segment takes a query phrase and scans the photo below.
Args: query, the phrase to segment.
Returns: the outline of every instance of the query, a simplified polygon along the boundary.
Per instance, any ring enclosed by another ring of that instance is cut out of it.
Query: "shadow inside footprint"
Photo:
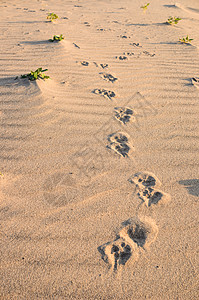
[[[137,114],[131,109],[127,107],[116,107],[114,108],[115,114],[115,118],[119,121],[125,125],[127,125],[125,124],[131,121],[135,121],[135,116],[133,115]]]
[[[98,247],[98,251],[100,252],[102,258],[106,263],[110,263],[110,266],[111,264],[113,270],[115,271],[118,269],[119,265],[125,265],[126,263],[132,255],[132,249],[130,245],[124,240],[118,237],[115,241],[107,243],[103,245]]]
[[[130,154],[131,147],[129,145],[128,141],[128,137],[124,134],[121,132],[116,132],[118,133],[114,133],[108,136],[108,140],[110,144],[106,146],[109,148],[113,150],[119,154],[124,157],[128,157],[129,152]]]
[[[138,195],[145,203],[148,207],[152,205],[150,204],[157,204],[164,196],[164,195],[161,191],[155,190],[149,187],[143,190],[140,190],[138,193]]]
[[[114,92],[113,91],[109,91],[104,89],[95,89],[92,91],[94,94],[98,94],[104,96],[104,97],[110,99],[111,101],[113,97],[114,98],[116,96]]]
[[[191,179],[187,180],[183,180],[179,181],[179,184],[183,185],[187,189],[190,194],[195,196],[199,197],[199,179]]]
[[[135,174],[128,179],[129,182],[132,183],[136,184],[137,187],[141,189],[144,189],[150,187],[158,187],[162,184],[161,183],[157,177],[153,174],[148,172],[139,172]]]
[[[138,220],[133,222],[130,220],[128,220],[122,223],[122,225],[126,226],[121,230],[120,234],[124,239],[126,235],[127,236],[136,244],[140,247],[143,247],[145,244],[147,237],[148,232],[143,223]]]

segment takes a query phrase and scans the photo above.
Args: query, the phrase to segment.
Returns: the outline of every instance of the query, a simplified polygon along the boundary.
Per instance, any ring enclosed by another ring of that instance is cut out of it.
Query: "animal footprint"
[[[135,54],[132,52],[124,52],[123,55],[126,56],[133,56]]]
[[[85,61],[81,61],[78,63],[84,66],[88,66],[89,64],[89,62]]]
[[[138,43],[131,43],[129,44],[135,47],[143,47]]]
[[[151,54],[147,51],[143,51],[144,54],[150,56],[150,57],[154,57],[155,55],[156,54]]]
[[[139,256],[139,251],[141,248],[145,249],[157,238],[158,229],[155,223],[152,219],[148,218],[139,219],[137,218],[133,218],[126,221],[122,223],[122,228],[119,232],[116,239],[112,242],[109,242],[99,247],[98,246],[98,250],[101,254],[104,261],[110,265],[112,270],[116,272],[120,265],[125,265],[130,258],[134,257],[134,259]]]
[[[103,79],[107,81],[109,81],[113,83],[117,80],[119,80],[117,78],[112,75],[107,73],[101,72],[100,74]]]
[[[131,183],[134,183],[136,186],[136,192],[140,199],[144,202],[147,207],[150,207],[152,203],[153,204],[157,204],[160,200],[163,202],[170,200],[170,195],[165,193],[162,191],[158,189],[161,185],[161,183],[159,179],[153,174],[148,172],[139,172],[134,175],[127,180]]]
[[[108,136],[109,145],[107,145],[107,147],[113,150],[120,155],[124,157],[128,157],[133,147],[131,145],[128,140],[130,140],[129,139],[126,134],[125,134],[121,132],[116,132],[118,133],[114,133]]]
[[[95,94],[99,94],[105,97],[106,98],[110,99],[111,100],[116,96],[114,92],[112,91],[108,91],[104,89],[94,89],[92,92]]]
[[[104,69],[108,67],[108,64],[100,64],[100,66]]]
[[[138,172],[129,178],[128,180],[130,183],[134,183],[139,189],[144,189],[150,187],[156,188],[161,186],[161,182],[160,181],[153,173],[147,172]]]
[[[170,199],[170,195],[163,192],[159,190],[149,187],[143,190],[138,191],[138,193],[137,193],[141,200],[142,199],[144,201],[147,207],[151,206],[151,204],[157,204],[160,200],[165,201],[166,199],[166,201]]]
[[[114,241],[101,246],[98,249],[102,256],[102,259],[111,266],[114,271],[116,271],[120,265],[126,265],[124,264],[128,261],[132,254],[132,250],[130,245],[127,243],[126,243],[124,239],[120,238],[119,238]]]
[[[128,60],[128,57],[124,55],[120,55],[122,56],[116,56],[116,59],[121,60]]]
[[[130,122],[134,122],[136,120],[135,115],[137,113],[130,108],[126,107],[116,107],[114,108],[115,114],[115,118],[122,123],[126,125],[126,123]]]

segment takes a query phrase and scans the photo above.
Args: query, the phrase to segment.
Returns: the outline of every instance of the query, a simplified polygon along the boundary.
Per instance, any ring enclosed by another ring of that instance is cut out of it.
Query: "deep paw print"
[[[143,55],[144,54],[148,56],[153,57],[156,55],[154,54],[152,54],[147,51],[143,51]]]
[[[117,133],[112,134],[108,136],[109,145],[107,145],[107,147],[113,150],[120,155],[124,157],[128,157],[131,152],[133,148],[131,144],[129,143],[129,139],[127,135],[121,132],[117,132]]]
[[[115,118],[122,123],[126,125],[126,123],[131,122],[132,122],[136,121],[135,114],[136,116],[136,112],[131,109],[132,108],[124,107],[116,107],[114,108],[115,114]]]
[[[113,83],[118,80],[117,78],[112,75],[107,73],[101,72],[100,74],[103,79],[105,80]]]
[[[144,201],[147,207],[151,206],[152,204],[156,204],[161,200],[169,200],[170,198],[171,197],[167,194],[159,190],[149,187],[143,190],[138,191],[138,193],[137,193],[141,200],[142,199]]]
[[[150,218],[144,217],[140,219],[136,217],[128,220],[122,223],[122,228],[119,232],[116,239],[112,242],[109,242],[99,247],[98,246],[98,250],[101,254],[104,261],[110,265],[113,271],[117,271],[120,266],[125,265],[129,261],[134,262],[138,257],[141,249],[147,250],[152,242],[154,242],[157,237],[158,230],[157,226],[154,221]]]
[[[117,95],[112,91],[108,91],[104,89],[95,89],[92,91],[94,94],[98,94],[104,96],[104,97],[109,99],[112,100],[112,98],[113,98]]]
[[[116,56],[116,59],[121,60],[128,60],[128,57],[124,55],[119,55],[121,56]]]
[[[102,254],[102,258],[105,262],[109,264],[114,271],[118,270],[119,266],[121,265],[125,265],[131,256],[132,254],[132,249],[130,245],[123,239],[121,238],[119,238],[114,241],[110,243],[104,245],[98,248],[99,252]]]
[[[134,183],[140,190],[150,187],[156,188],[161,186],[161,182],[160,181],[153,173],[147,172],[138,172],[129,178],[128,180],[130,183]]]

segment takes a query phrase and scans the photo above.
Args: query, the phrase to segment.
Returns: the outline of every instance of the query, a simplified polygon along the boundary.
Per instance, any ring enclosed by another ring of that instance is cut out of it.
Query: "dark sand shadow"
[[[150,23],[152,24],[148,23],[150,24],[140,23],[131,23],[125,25],[127,26],[164,26],[168,24],[165,22],[163,23]]]
[[[189,179],[187,180],[183,180],[179,181],[179,184],[183,185],[188,191],[191,195],[193,195],[199,197],[199,179]]]
[[[22,44],[26,44],[33,45],[48,44],[56,44],[56,42],[51,42],[48,40],[42,40],[40,41],[23,41],[19,43]]]

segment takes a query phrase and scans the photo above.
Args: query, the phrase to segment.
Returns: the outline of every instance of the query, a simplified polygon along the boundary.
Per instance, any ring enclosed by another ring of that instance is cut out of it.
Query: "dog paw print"
[[[161,182],[160,181],[153,173],[147,172],[140,172],[136,173],[127,180],[131,183],[134,183],[138,189],[144,189],[148,187],[151,187],[156,188],[161,186]]]
[[[99,73],[104,80],[108,81],[113,83],[119,79],[117,78],[112,75],[107,73],[102,72],[100,73]]]
[[[137,113],[130,108],[126,107],[115,107],[114,110],[115,114],[115,118],[119,121],[125,125],[127,124],[125,123],[132,122],[136,121],[135,115],[137,115],[135,114]]]
[[[128,57],[124,55],[122,55],[114,57],[119,60],[128,60]]]
[[[169,195],[159,190],[149,187],[143,190],[138,191],[138,193],[137,193],[141,200],[144,201],[147,207],[151,206],[152,204],[156,204],[161,200],[167,200],[169,199]]]
[[[160,200],[163,202],[170,200],[170,195],[158,189],[161,185],[161,183],[159,179],[153,174],[148,172],[141,172],[137,173],[131,177],[130,177],[128,181],[135,184],[136,186],[136,192],[140,199],[144,202],[147,207],[149,207],[153,204],[157,204]]]
[[[114,133],[108,136],[109,145],[106,146],[111,149],[120,155],[124,157],[128,157],[133,147],[132,146],[129,142],[129,137],[125,134],[121,132],[116,132],[118,133]]]
[[[99,247],[98,249],[102,256],[102,258],[105,262],[109,264],[114,271],[118,270],[119,266],[121,265],[125,265],[127,261],[128,261],[132,254],[132,249],[130,245],[123,239],[121,238],[119,238],[112,242],[111,242]]]
[[[124,266],[130,260],[134,261],[139,255],[140,249],[147,249],[151,243],[155,241],[156,237],[157,237],[158,229],[155,223],[152,219],[148,218],[139,219],[137,218],[132,218],[122,223],[122,228],[119,232],[115,240],[107,243],[99,247],[98,246],[98,250],[101,254],[102,259],[110,266],[113,271],[117,271],[120,266]]]
[[[135,54],[132,52],[124,52],[123,55],[126,56],[133,56]]]
[[[80,61],[79,64],[81,64],[83,66],[89,66],[89,62],[85,61]]]
[[[95,89],[92,91],[94,94],[98,94],[104,96],[104,97],[109,99],[112,100],[112,97],[113,99],[116,95],[113,91],[109,91],[104,89]]]

